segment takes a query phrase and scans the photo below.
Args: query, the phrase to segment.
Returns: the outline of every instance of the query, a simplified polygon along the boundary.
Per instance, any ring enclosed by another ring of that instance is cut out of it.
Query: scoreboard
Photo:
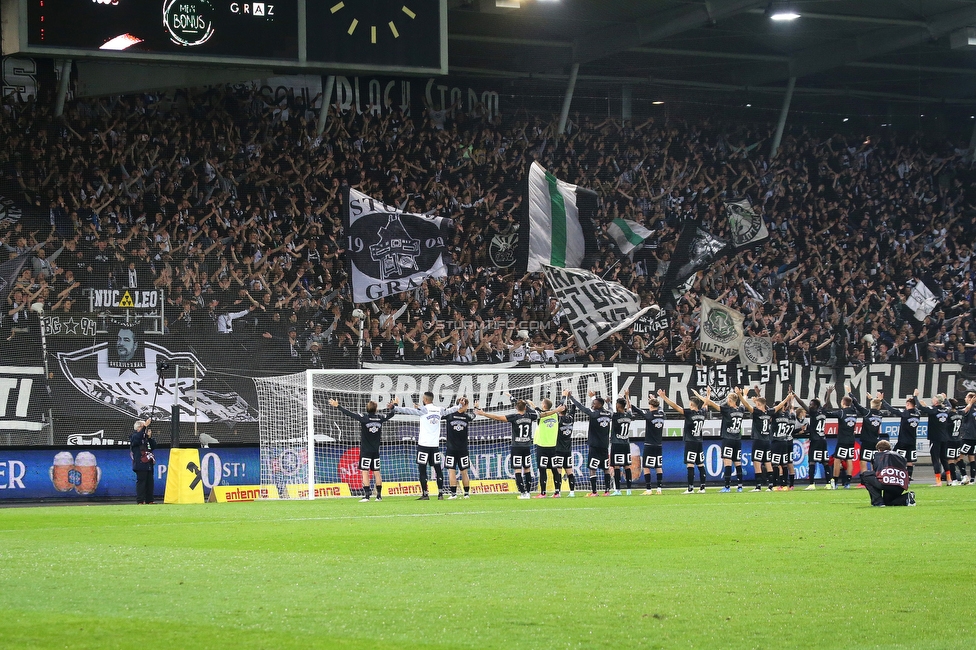
[[[3,0],[3,52],[63,57],[92,57],[136,61],[174,61],[272,66],[279,68],[442,74],[447,73],[447,0],[275,0],[258,2],[241,0]]]

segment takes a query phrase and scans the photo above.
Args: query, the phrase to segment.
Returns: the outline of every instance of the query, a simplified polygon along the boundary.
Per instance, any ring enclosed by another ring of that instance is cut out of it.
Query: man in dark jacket
[[[909,481],[907,460],[898,454],[891,452],[891,444],[885,440],[880,440],[876,446],[877,452],[873,461],[874,472],[861,472],[861,481],[871,496],[871,505],[876,507],[895,506],[916,506],[914,492],[907,491]]]
[[[150,428],[151,419],[135,421],[134,432],[130,439],[130,455],[132,459],[132,468],[136,475],[136,495],[138,504],[154,504],[154,480],[153,473],[155,460],[152,452],[155,447]]]

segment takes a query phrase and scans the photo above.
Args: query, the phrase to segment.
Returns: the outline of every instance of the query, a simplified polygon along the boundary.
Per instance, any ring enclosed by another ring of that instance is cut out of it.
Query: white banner
[[[617,283],[604,280],[592,273],[579,269],[567,269],[545,266],[545,273],[548,283],[557,297],[574,333],[577,344],[583,349],[589,349],[615,332],[627,328],[652,308],[640,309],[640,297]]]
[[[752,366],[768,365],[773,363],[773,350],[771,337],[746,337],[743,341],[739,356],[741,364]]]
[[[700,339],[699,343],[701,352],[707,356],[722,361],[728,360],[738,356],[743,342],[743,326],[744,318],[741,313],[710,299],[702,297]]]
[[[914,315],[917,320],[922,321],[931,313],[938,304],[939,300],[931,290],[921,281],[917,281],[906,303],[907,307],[914,312]]]

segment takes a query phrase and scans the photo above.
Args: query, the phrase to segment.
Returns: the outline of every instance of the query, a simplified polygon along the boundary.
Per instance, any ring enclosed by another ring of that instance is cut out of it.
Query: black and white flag
[[[612,334],[628,327],[647,313],[652,307],[641,309],[638,295],[626,289],[618,283],[607,281],[592,273],[585,270],[544,266],[547,281],[556,296],[573,331],[577,344],[583,349],[589,349]]]
[[[732,244],[736,250],[747,248],[768,238],[769,233],[761,215],[756,212],[748,197],[735,201],[727,201],[725,205],[732,234]]]
[[[415,289],[427,278],[444,278],[448,275],[447,263],[450,219],[402,212],[394,206],[389,206],[351,188],[345,192],[344,229],[354,302],[358,303],[375,301],[383,297]]]
[[[672,305],[690,289],[695,274],[710,267],[715,260],[728,252],[728,243],[703,229],[697,220],[687,220],[684,224],[669,265],[659,296],[660,303],[664,306]]]
[[[657,306],[652,306],[648,312],[633,324],[633,332],[636,334],[655,334],[669,329],[670,325],[669,319],[666,311]]]
[[[920,280],[916,282],[906,303],[907,308],[912,311],[915,318],[920,321],[924,321],[925,319],[935,308],[941,300]]]

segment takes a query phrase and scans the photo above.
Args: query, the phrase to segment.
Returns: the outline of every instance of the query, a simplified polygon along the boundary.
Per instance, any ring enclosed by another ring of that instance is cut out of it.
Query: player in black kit
[[[960,455],[958,460],[963,477],[962,484],[976,484],[976,410],[974,406],[976,402],[976,393],[970,392],[965,396],[965,405],[957,407],[957,411],[963,413],[963,419],[961,427],[961,440]],[[967,475],[965,470],[967,460],[969,464],[969,474]]]
[[[463,498],[468,499],[470,495],[470,486],[469,473],[470,461],[468,449],[469,424],[476,418],[468,410],[469,402],[468,398],[462,396],[458,401],[459,409],[444,417],[447,434],[445,464],[448,470],[449,476],[450,494],[449,499],[457,499],[457,475],[460,474],[463,490]],[[474,407],[479,408],[476,401]]]
[[[665,403],[684,417],[683,438],[685,450],[685,459],[688,481],[688,487],[684,494],[690,494],[694,492],[695,467],[698,467],[700,478],[700,485],[699,492],[704,494],[706,478],[702,440],[704,425],[707,416],[704,410],[704,399],[699,396],[690,398],[688,408],[683,408],[668,398],[663,389],[658,389],[658,395]],[[709,388],[706,394],[710,394]]]
[[[817,398],[810,399],[809,407],[797,396],[796,401],[807,413],[809,420],[807,431],[810,440],[808,452],[808,474],[809,486],[804,490],[816,490],[815,478],[817,464],[822,465],[824,479],[829,483],[831,472],[829,465],[829,456],[825,434],[827,416],[822,406],[821,400]],[[827,387],[824,399],[827,400],[834,387]]]
[[[930,445],[930,456],[935,476],[935,486],[942,486],[944,477],[947,485],[952,485],[953,477],[949,472],[950,468],[947,453],[948,433],[950,410],[943,395],[937,395],[932,398],[932,407],[927,406],[921,398],[917,400],[919,414],[927,416],[927,434]],[[952,469],[955,470],[954,463]]]
[[[873,399],[868,393],[869,408],[859,404],[852,394],[852,404],[862,419],[859,440],[861,446],[860,455],[860,467],[861,473],[868,472],[868,463],[873,463],[874,456],[877,452],[876,447],[880,437],[880,431],[882,423],[883,413],[881,409],[883,394],[879,391]]]
[[[611,488],[611,477],[609,471],[609,441],[612,419],[612,415],[605,407],[605,400],[591,391],[587,394],[592,398],[591,409],[585,407],[567,391],[567,396],[574,406],[586,415],[589,419],[588,434],[588,463],[590,478],[591,492],[586,495],[591,498],[598,496],[596,472],[602,469],[604,477],[605,495],[609,495]]]
[[[376,501],[382,500],[382,480],[380,466],[379,450],[382,437],[382,425],[394,416],[394,411],[390,410],[384,415],[378,414],[378,404],[373,401],[368,401],[366,413],[357,413],[341,407],[336,399],[330,399],[330,405],[349,417],[359,422],[361,426],[360,453],[359,468],[362,474],[363,496],[360,502],[368,502],[371,496],[370,477],[371,470],[375,479]]]
[[[754,386],[753,391],[755,395],[750,405],[748,397],[741,402],[748,413],[752,415],[752,439],[753,459],[756,482],[753,492],[761,492],[764,484],[767,485],[769,492],[774,490],[772,463],[772,427],[774,415],[783,409],[790,398],[785,399],[770,411],[765,398],[760,396],[759,386]]]
[[[731,479],[734,464],[737,481],[737,492],[743,492],[743,472],[741,461],[742,421],[746,410],[741,406],[742,394],[740,388],[736,388],[728,396],[726,405],[721,406],[708,397],[704,399],[705,406],[720,412],[722,418],[721,431],[722,455],[725,485],[721,492],[726,493],[731,492]]]
[[[915,389],[914,393],[906,399],[906,406],[905,410],[894,409],[886,400],[882,402],[883,409],[901,419],[897,441],[893,451],[907,460],[908,476],[912,477],[915,463],[917,459],[917,430],[921,415],[917,408],[917,401],[918,389]]]
[[[563,395],[563,404],[564,410],[559,417],[557,442],[552,459],[554,470],[562,470],[563,476],[568,482],[569,491],[567,496],[575,498],[575,477],[573,465],[572,446],[572,440],[575,423],[573,415],[575,409],[569,402],[568,398],[569,392],[564,390]],[[553,498],[560,498],[562,480],[554,474],[555,484]]]
[[[611,418],[611,431],[610,464],[613,468],[615,489],[611,492],[611,496],[620,496],[621,467],[624,468],[627,492],[629,496],[632,491],[632,483],[630,443],[630,431],[635,415],[630,402],[629,390],[625,390],[623,398],[618,398],[615,403],[615,411]]]
[[[833,476],[826,489],[836,489],[842,465],[848,473],[843,480],[843,489],[849,489],[854,472],[855,429],[859,415],[858,411],[853,407],[853,398],[849,390],[840,401],[840,409],[825,411],[827,417],[838,419],[838,425],[837,442],[834,455]],[[827,408],[830,409],[830,396],[826,395]]]
[[[653,494],[651,487],[651,471],[655,469],[657,482],[656,494],[662,494],[663,482],[663,434],[666,422],[665,414],[660,408],[660,400],[649,392],[648,399],[649,410],[644,411],[632,406],[633,410],[639,417],[643,417],[645,422],[645,437],[643,453],[643,466],[645,485],[645,495]]]

